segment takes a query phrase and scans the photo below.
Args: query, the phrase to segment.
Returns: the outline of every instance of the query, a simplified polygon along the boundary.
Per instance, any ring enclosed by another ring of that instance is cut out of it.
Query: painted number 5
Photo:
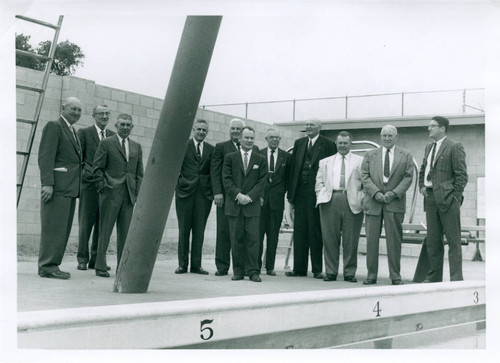
[[[212,328],[208,327],[209,326],[204,327],[204,326],[212,323],[213,322],[213,318],[212,320],[202,320],[200,324],[200,330],[202,334],[200,334],[200,338],[203,340],[208,340],[212,338],[214,333],[213,332]],[[204,336],[205,332],[209,335],[208,336]]]

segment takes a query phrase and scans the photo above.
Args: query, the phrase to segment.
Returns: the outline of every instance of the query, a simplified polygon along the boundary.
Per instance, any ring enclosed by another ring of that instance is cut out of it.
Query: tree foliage
[[[62,76],[71,75],[75,72],[78,67],[83,65],[84,54],[79,46],[66,40],[57,44],[51,69],[51,73]],[[48,56],[50,51],[51,43],[49,40],[40,42],[35,50],[33,49],[29,42],[31,36],[22,34],[16,34],[16,49],[18,49],[33,52],[37,54]],[[47,61],[25,55],[16,55],[16,65],[38,70],[44,70]]]

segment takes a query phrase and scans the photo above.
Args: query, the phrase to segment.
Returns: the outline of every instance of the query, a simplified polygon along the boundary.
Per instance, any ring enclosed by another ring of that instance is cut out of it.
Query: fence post
[[[294,98],[293,103],[293,119],[291,120],[295,121],[296,107],[296,101]]]
[[[404,92],[402,92],[402,106],[401,115],[404,116]]]
[[[463,97],[462,95],[463,100],[462,111],[464,114],[466,111],[466,89],[464,89],[463,92]]]
[[[249,102],[245,103],[245,120],[249,119],[248,118],[248,103]]]
[[[345,96],[345,117],[347,120],[348,116],[348,96]]]

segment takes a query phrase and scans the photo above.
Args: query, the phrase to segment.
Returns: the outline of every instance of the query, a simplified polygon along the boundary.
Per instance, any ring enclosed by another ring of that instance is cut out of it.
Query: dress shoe
[[[45,275],[40,276],[42,277],[58,279],[65,279],[65,280],[70,278],[70,274],[62,271],[61,271],[58,270],[54,271]]]
[[[349,282],[356,283],[357,281],[357,279],[353,276],[345,276],[344,279],[344,281]]]
[[[270,276],[276,276],[276,274],[274,270],[267,270],[266,274]]]
[[[324,277],[325,276],[321,273],[314,273],[313,276],[315,279],[323,279]]]
[[[215,276],[224,276],[228,275],[228,272],[226,271],[216,271],[215,274]]]
[[[285,275],[291,277],[306,276],[306,274],[302,274],[298,273],[295,271],[288,271],[290,272],[286,272]]]
[[[234,275],[232,278],[233,281],[243,280],[244,278],[244,276],[242,275]]]
[[[95,262],[94,264],[90,263],[88,265],[89,270],[90,269],[95,269]],[[111,268],[110,266],[107,266],[107,269],[108,271],[112,269]]]
[[[401,279],[394,279],[396,280],[392,280],[392,285],[404,285],[404,284]]]
[[[260,282],[262,281],[258,274],[253,274],[250,276],[250,280],[254,282]]]
[[[337,275],[331,274],[326,274],[324,278],[322,279],[325,281],[336,281],[337,277]]]
[[[427,280],[422,281],[422,283],[432,283],[432,281],[425,279]]]
[[[87,264],[85,263],[78,263],[77,269],[80,270],[87,270]]]
[[[176,274],[182,274],[187,273],[187,269],[183,267],[178,267],[175,271]]]
[[[377,281],[374,279],[366,279],[363,281],[363,285],[372,285],[376,284]]]
[[[189,272],[203,275],[207,275],[210,273],[201,267],[196,269],[191,269],[191,271]]]
[[[95,272],[96,276],[100,277],[104,277],[109,278],[110,276],[109,272],[101,270],[96,269]]]

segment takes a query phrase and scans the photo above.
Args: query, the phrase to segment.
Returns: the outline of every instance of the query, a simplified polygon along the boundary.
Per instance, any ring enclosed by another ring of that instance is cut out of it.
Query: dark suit
[[[97,190],[99,194],[99,208],[100,212],[99,225],[99,235],[97,257],[95,266],[96,270],[106,271],[107,267],[106,258],[106,253],[114,224],[117,223],[117,265],[119,264],[129,227],[135,202],[137,198],[142,180],[143,174],[142,149],[140,145],[129,138],[129,160],[127,160],[117,135],[114,135],[101,141],[95,153],[93,175],[96,181]]]
[[[275,165],[274,173],[269,173],[268,156],[268,147],[259,151],[265,157],[268,173],[268,181],[264,193],[264,201],[261,210],[259,232],[260,230],[259,257],[259,270],[262,266],[262,257],[264,236],[266,236],[266,249],[265,266],[268,271],[273,270],[275,265],[275,259],[279,236],[279,232],[283,218],[284,210],[284,197],[286,192],[287,182],[287,171],[291,155],[282,149],[277,148],[274,157],[276,162]]]
[[[179,266],[187,269],[189,262],[189,240],[190,234],[192,231],[191,259],[191,270],[196,270],[201,267],[202,249],[206,224],[211,208],[213,199],[212,188],[210,180],[210,164],[212,155],[214,148],[210,143],[203,142],[203,148],[201,158],[197,155],[194,141],[191,138],[188,143],[176,188],[176,210],[179,230],[178,251]]]
[[[263,195],[267,178],[266,161],[258,152],[252,151],[248,164],[247,172],[244,171],[242,155],[239,151],[225,155],[222,174],[224,187],[226,192],[225,205],[225,213],[228,219],[233,261],[233,271],[235,276],[243,276],[247,271],[250,276],[261,273],[258,266],[259,240],[259,219],[261,207],[260,199]],[[251,198],[252,202],[245,205],[241,205],[236,201],[236,197],[240,193],[247,195]]]
[[[294,256],[294,264],[293,271],[299,275],[306,275],[308,267],[308,256],[310,248],[311,254],[312,273],[316,274],[321,273],[323,264],[322,253],[323,246],[320,221],[319,210],[316,206],[315,184],[319,161],[336,153],[337,150],[334,142],[327,138],[319,135],[312,149],[310,158],[307,153],[309,137],[304,137],[296,140],[290,162],[290,175],[288,187],[288,199],[294,206],[295,211],[293,240]]]
[[[444,253],[443,232],[446,237],[449,248],[450,281],[463,281],[462,264],[461,237],[460,208],[463,198],[463,192],[468,180],[467,169],[465,159],[466,155],[463,146],[459,143],[446,137],[435,155],[433,169],[430,175],[432,183],[432,188],[427,188],[427,195],[424,199],[424,209],[426,213],[427,229],[427,238],[422,248],[419,265],[422,259],[426,260],[428,266],[426,279],[432,282],[441,282],[443,278],[443,263]],[[424,159],[419,174],[419,188],[425,187],[425,171],[433,143],[426,145]]]
[[[81,174],[81,150],[79,142],[76,136],[69,128],[64,120],[60,117],[58,121],[49,121],[43,129],[39,148],[38,161],[42,186],[53,186],[53,196],[47,203],[41,202],[40,210],[41,218],[41,235],[38,266],[39,275],[44,276],[59,270],[71,230],[76,200],[79,195]]]
[[[368,272],[367,279],[377,280],[379,249],[379,241],[383,222],[385,227],[390,280],[401,280],[400,269],[402,234],[402,227],[406,206],[406,191],[411,186],[413,175],[413,157],[409,152],[394,145],[394,156],[388,182],[384,184],[383,179],[383,160],[382,155],[385,149],[381,147],[366,152],[361,167],[361,177],[365,191],[364,204],[364,209],[366,224],[367,256],[367,266]],[[384,194],[389,191],[393,191],[397,196],[388,204],[376,201],[374,197],[377,192]]]
[[[217,231],[216,236],[215,261],[217,271],[225,273],[229,270],[231,251],[231,245],[229,233],[229,228],[227,218],[224,211],[224,206],[216,208]],[[213,195],[220,194],[225,195],[222,177],[222,172],[225,155],[232,152],[239,151],[231,140],[227,140],[227,141],[216,144],[212,157],[210,168],[210,173]],[[255,144],[253,150],[258,152],[258,148]]]
[[[77,257],[78,263],[83,263],[91,265],[95,265],[97,250],[99,231],[99,199],[94,180],[92,175],[93,169],[93,162],[96,150],[100,141],[95,125],[88,127],[79,129],[77,133],[81,146],[83,162],[82,179],[78,216],[79,220],[79,239]],[[115,134],[112,130],[105,129],[105,138]],[[89,240],[93,228],[92,242],[89,256]]]

